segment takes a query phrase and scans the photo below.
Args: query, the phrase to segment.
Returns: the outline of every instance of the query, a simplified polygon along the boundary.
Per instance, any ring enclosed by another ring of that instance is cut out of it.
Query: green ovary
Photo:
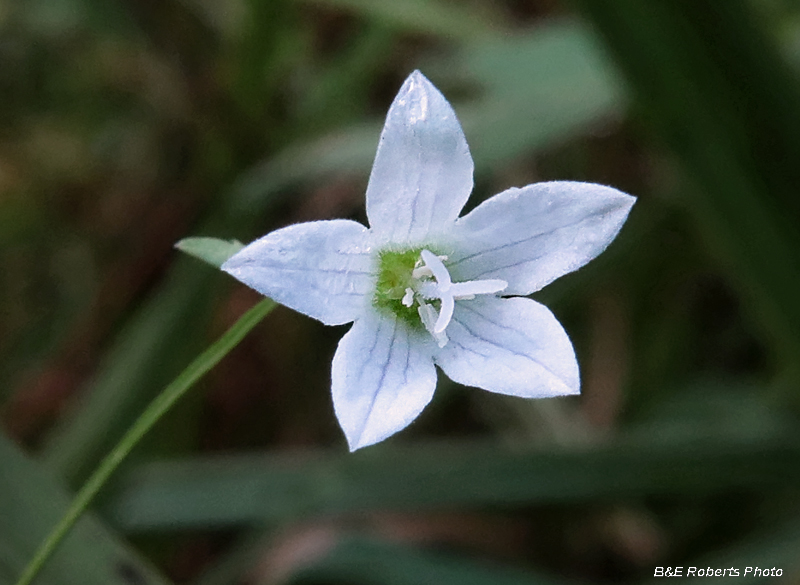
[[[378,309],[390,311],[408,323],[416,327],[422,326],[415,303],[410,307],[403,305],[402,300],[408,288],[414,288],[415,280],[411,275],[420,257],[421,248],[404,251],[394,251],[388,250],[379,253],[379,274],[373,303]]]

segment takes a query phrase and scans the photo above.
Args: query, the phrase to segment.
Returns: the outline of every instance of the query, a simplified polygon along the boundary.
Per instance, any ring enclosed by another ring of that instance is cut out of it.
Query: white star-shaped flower
[[[618,233],[636,198],[609,187],[579,182],[547,182],[509,189],[487,200],[463,217],[458,217],[473,187],[473,162],[459,122],[445,97],[417,70],[406,79],[389,110],[367,188],[366,206],[370,229],[350,220],[319,221],[294,225],[272,232],[242,249],[222,266],[223,270],[276,301],[332,326],[355,322],[339,344],[332,363],[332,392],[335,411],[352,451],[379,442],[410,424],[431,400],[437,381],[436,364],[454,381],[498,393],[529,398],[579,394],[579,371],[572,345],[563,328],[546,307],[524,296],[535,292],[562,275],[574,271],[602,252]]]

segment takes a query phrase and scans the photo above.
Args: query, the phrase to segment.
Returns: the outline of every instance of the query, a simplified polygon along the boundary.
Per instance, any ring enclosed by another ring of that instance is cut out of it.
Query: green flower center
[[[469,300],[480,294],[494,294],[505,290],[508,285],[506,281],[497,279],[477,280],[454,283],[444,262],[448,256],[438,255],[425,247],[404,251],[386,251],[379,253],[379,272],[374,300],[376,308],[389,311],[414,327],[424,327],[442,348],[446,345],[448,338],[445,331],[453,316],[456,300]]]
[[[409,305],[402,303],[409,289],[415,289],[417,282],[412,273],[419,264],[422,247],[403,251],[386,250],[379,253],[379,271],[373,304],[379,309],[388,310],[408,323],[416,327],[422,327],[417,307],[413,304]]]

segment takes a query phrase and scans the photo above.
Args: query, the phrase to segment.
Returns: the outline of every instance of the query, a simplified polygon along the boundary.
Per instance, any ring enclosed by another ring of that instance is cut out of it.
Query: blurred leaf
[[[594,38],[585,27],[574,21],[549,22],[524,35],[474,41],[466,44],[451,58],[432,60],[427,70],[446,83],[477,84],[481,91],[478,102],[455,108],[465,129],[478,172],[487,172],[510,160],[543,147],[566,141],[591,125],[620,113],[625,105],[624,95],[614,72]]]
[[[83,0],[32,0],[24,4],[24,9],[20,11],[19,16],[27,26],[41,34],[49,36],[55,36],[73,33],[81,26],[85,19]]]
[[[376,122],[372,124],[362,124],[338,131],[306,143],[290,146],[280,153],[254,166],[239,177],[230,189],[230,194],[225,198],[229,203],[229,214],[242,215],[261,208],[265,201],[273,198],[282,191],[299,184],[312,184],[327,176],[338,174],[357,173],[368,174],[377,147],[381,125]]]
[[[210,566],[205,567],[203,573],[193,581],[193,585],[228,585],[244,581],[246,574],[251,572],[252,567],[256,565],[263,556],[265,547],[269,542],[270,537],[274,534],[273,527],[262,526],[257,529],[250,530],[240,537],[221,555],[213,561]]]
[[[545,577],[529,571],[499,566],[452,554],[419,550],[413,547],[370,539],[348,537],[319,557],[296,569],[283,583],[298,585],[309,583],[332,582],[356,585],[416,585],[423,583],[442,585],[550,585],[564,582],[551,577]]]
[[[749,436],[757,439],[775,432],[791,432],[798,422],[790,416],[781,416],[775,407],[763,398],[764,388],[739,382],[723,383],[717,380],[709,380],[666,389],[665,396],[652,405],[649,412],[644,412],[628,430],[632,433],[641,434],[643,438],[648,436],[671,437],[678,440],[701,434],[722,434],[734,431],[742,438]]]
[[[178,263],[163,288],[150,299],[120,332],[116,343],[107,354],[96,376],[77,405],[77,410],[62,419],[49,436],[44,450],[44,462],[75,487],[82,483],[89,472],[120,438],[150,400],[183,369],[205,344],[203,335],[211,302],[216,294],[215,280],[219,273],[186,259]]]
[[[108,513],[126,531],[175,530],[181,528],[235,525],[291,519],[308,515],[379,509],[405,509],[498,506],[671,494],[705,494],[732,489],[763,490],[800,485],[800,441],[795,433],[756,437],[734,433],[682,436],[637,433],[629,438],[602,445],[548,450],[508,450],[482,444],[433,444],[406,448],[380,447],[350,455],[338,456],[323,452],[207,458],[146,464],[127,475],[109,504]]]
[[[746,583],[774,583],[776,579],[772,576],[764,576],[754,577],[752,571],[747,575],[743,574],[747,567],[764,569],[780,568],[784,579],[795,574],[800,567],[800,518],[795,518],[767,532],[761,532],[724,551],[704,557],[687,565],[705,569],[709,567],[714,569],[729,567],[739,568],[741,578],[746,578]],[[720,584],[730,582],[730,577],[696,577],[683,582],[694,584],[705,583]]]
[[[573,22],[544,25],[529,34],[500,40],[475,41],[466,45],[456,56],[429,60],[424,68],[434,83],[471,83],[483,87],[484,93],[478,100],[462,105],[455,103],[454,107],[464,128],[479,173],[491,171],[504,162],[564,140],[587,128],[590,124],[619,113],[624,104],[623,95],[609,68],[586,29]],[[242,175],[232,189],[231,209],[240,214],[258,206],[260,200],[294,184],[312,182],[334,173],[368,173],[376,152],[382,121],[351,126],[309,142],[292,146]]]
[[[385,56],[397,42],[396,35],[380,24],[370,23],[353,35],[347,46],[328,61],[318,70],[302,93],[298,92],[295,116],[296,130],[303,136],[317,136],[322,132],[337,128],[362,116],[370,102],[373,80],[380,75],[385,66]]]
[[[636,0],[575,0],[577,5],[599,30],[628,81],[649,124],[672,151],[694,184],[685,201],[727,267],[729,276],[755,308],[763,331],[776,340],[774,346],[793,367],[800,347],[800,303],[796,302],[800,283],[800,200],[796,195],[800,177],[800,123],[800,86],[750,4],[742,0],[720,3],[708,0],[682,0],[666,3],[643,3]]]
[[[309,3],[321,5],[331,8],[350,11],[392,27],[412,32],[456,40],[471,41],[490,34],[498,28],[498,17],[492,12],[484,8],[480,9],[474,3],[469,10],[454,3],[444,2],[440,0],[395,0],[391,2],[376,2],[369,0],[303,0]]]
[[[203,237],[184,238],[175,245],[176,248],[219,269],[225,261],[244,247],[242,243],[237,240],[224,240],[215,238]]]
[[[224,3],[220,3],[213,0],[177,0],[195,14],[222,37],[229,38],[238,36],[241,29],[243,20],[248,17],[247,6],[245,0],[229,0]]]
[[[7,439],[0,434],[0,559],[0,585],[13,584],[44,537],[65,511],[69,501],[68,494],[61,488],[34,462],[26,457]],[[128,585],[132,583],[167,584],[166,580],[157,573],[93,516],[88,516],[81,520],[44,569],[39,582],[54,585],[62,584],[101,585]]]
[[[278,94],[277,90],[284,81],[286,73],[295,59],[298,30],[294,22],[297,17],[295,7],[287,0],[271,0],[267,2],[259,0],[243,0],[246,7],[246,18],[242,18],[237,58],[233,61],[236,70],[231,89],[238,106],[256,125],[271,123],[273,133],[281,127],[264,117],[275,109],[265,107],[265,101],[273,99]]]

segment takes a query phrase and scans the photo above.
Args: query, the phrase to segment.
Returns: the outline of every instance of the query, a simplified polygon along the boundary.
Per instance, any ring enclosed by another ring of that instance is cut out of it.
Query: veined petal
[[[370,177],[366,197],[366,208],[371,228],[382,241],[400,244],[417,244],[450,228],[465,204],[473,186],[473,163],[462,129],[452,108],[444,97],[419,71],[415,71],[405,81],[389,110]]]
[[[354,320],[370,304],[375,284],[375,266],[371,254],[368,230],[361,224],[347,220],[333,220],[296,224],[270,233],[245,247],[222,265],[222,269],[254,289],[280,303],[330,325],[343,324]]]
[[[332,392],[335,412],[347,439],[351,451],[379,442],[410,424],[431,400],[435,389],[437,376],[432,357],[434,349],[431,337],[425,332],[412,331],[397,318],[370,310],[358,319],[339,344],[332,364]]]
[[[579,393],[579,371],[572,344],[560,324],[545,306],[526,298],[501,298],[482,296],[473,300],[457,302],[451,323],[447,329],[449,342],[436,353],[435,361],[453,381],[503,394],[531,398],[549,397]]]
[[[507,190],[489,199],[458,220],[451,236],[455,252],[451,253],[447,267],[455,281],[486,279],[502,279],[509,283],[504,295],[526,295],[538,290],[559,277],[579,268],[601,253],[616,236],[636,199],[611,187],[579,182],[544,182]]]

